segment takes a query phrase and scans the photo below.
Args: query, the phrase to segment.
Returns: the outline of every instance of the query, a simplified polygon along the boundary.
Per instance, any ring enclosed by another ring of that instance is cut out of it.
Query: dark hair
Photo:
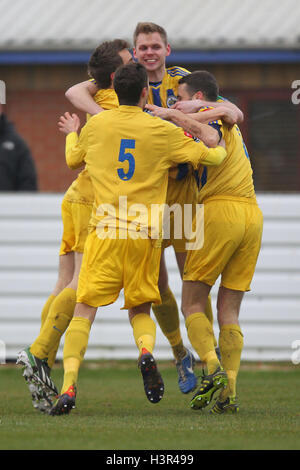
[[[138,63],[129,63],[118,68],[115,74],[113,82],[114,88],[118,97],[120,105],[137,105],[140,99],[142,91],[144,87],[148,87],[148,79],[147,72],[144,66]]]
[[[111,87],[111,75],[119,66],[123,64],[122,59],[118,53],[122,50],[128,47],[128,42],[118,39],[117,39],[113,41],[107,41],[99,45],[92,54],[89,60],[88,65],[88,72],[89,76],[95,80],[98,87],[104,89]]]
[[[136,44],[137,38],[139,34],[148,34],[155,33],[155,32],[159,33],[161,37],[165,44],[166,46],[168,42],[167,35],[167,34],[164,28],[154,23],[150,22],[139,22],[136,27],[133,38],[134,42],[134,46]]]
[[[125,49],[129,49],[130,47],[129,43],[125,40],[121,39],[116,39],[112,41],[112,43],[115,48],[117,52],[119,52]]]
[[[192,95],[200,91],[204,94],[205,98],[209,101],[217,101],[219,93],[219,89],[218,84],[214,75],[209,72],[205,71],[196,71],[181,78],[178,83],[181,84],[186,84],[189,94]]]

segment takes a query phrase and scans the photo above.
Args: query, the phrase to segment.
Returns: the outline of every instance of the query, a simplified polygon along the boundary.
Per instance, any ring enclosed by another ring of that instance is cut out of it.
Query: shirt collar
[[[123,112],[127,112],[131,113],[142,112],[143,110],[138,106],[132,106],[124,105],[120,105],[119,108],[120,111]]]

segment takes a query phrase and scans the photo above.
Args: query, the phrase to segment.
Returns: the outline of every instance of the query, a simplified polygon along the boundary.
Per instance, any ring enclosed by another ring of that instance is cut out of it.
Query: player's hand
[[[169,108],[163,108],[155,105],[147,104],[145,106],[146,110],[147,109],[155,116],[159,117],[162,119],[168,120],[170,117],[170,112],[172,112],[173,111]]]
[[[199,109],[203,106],[203,102],[202,101],[197,99],[197,100],[182,101],[178,101],[170,108],[175,109],[176,109],[184,113],[191,114],[199,111]]]
[[[80,121],[79,117],[75,114],[72,114],[72,116],[69,112],[65,112],[63,116],[61,116],[59,120],[58,125],[60,131],[66,134],[68,134],[72,132],[78,132],[80,125]]]
[[[227,108],[224,108],[225,113],[222,118],[222,121],[227,124],[229,128],[232,128],[238,121],[238,117],[237,113],[233,110],[229,108],[225,107]]]

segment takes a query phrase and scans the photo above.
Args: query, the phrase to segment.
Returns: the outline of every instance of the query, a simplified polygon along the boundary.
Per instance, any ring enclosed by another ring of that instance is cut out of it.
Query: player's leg
[[[73,316],[76,303],[76,291],[83,253],[74,251],[59,255],[61,260],[70,260],[69,265],[65,262],[61,263],[62,268],[60,271],[60,284],[57,284],[57,289],[64,287],[55,297],[51,305],[46,319],[38,336],[30,347],[20,353],[22,360],[26,359],[29,365],[25,366],[24,374],[31,393],[33,397],[33,406],[43,411],[48,411],[52,406],[53,395],[57,395],[57,390],[50,376],[61,338],[68,326]],[[61,247],[61,253],[68,247],[73,239],[76,247],[83,250],[85,238],[76,236],[78,230],[74,233],[70,219],[66,224],[66,217],[64,217],[64,227],[69,229],[65,230]],[[81,240],[80,243],[75,243],[76,240]],[[63,280],[68,280],[67,286]],[[67,269],[68,266],[73,269]],[[67,208],[72,205],[68,204]]]
[[[181,279],[183,278],[183,274],[184,268],[187,252],[176,252],[175,250],[175,254],[178,268],[180,273]],[[208,294],[207,301],[204,312],[208,320],[211,324],[213,327],[214,320],[213,316],[213,312],[211,302],[211,298],[210,294]],[[215,347],[217,347],[218,343],[215,337],[214,339]]]
[[[61,209],[63,225],[63,232],[59,255],[59,263],[58,278],[55,286],[43,309],[41,317],[41,328],[36,347],[32,353],[29,347],[19,352],[17,362],[23,366],[23,375],[29,388],[32,398],[33,406],[45,412],[51,405],[51,397],[57,393],[56,387],[50,377],[50,369],[47,362],[48,350],[45,353],[42,343],[40,349],[39,342],[40,336],[43,335],[50,311],[61,292],[72,279],[74,272],[74,254],[72,251],[72,246],[74,242],[71,205],[64,197]]]
[[[180,328],[180,322],[179,311],[175,297],[169,285],[168,279],[168,275],[165,258],[164,249],[162,253],[158,283],[162,302],[161,305],[153,306],[153,310],[159,325],[161,329],[171,346],[174,357],[176,362],[180,362],[187,355],[187,351],[183,344]],[[185,241],[180,238],[175,238],[175,234],[178,224],[181,226],[181,238],[183,233],[182,228],[183,223],[181,205],[188,201],[188,195],[193,192],[193,188],[196,195],[196,187],[193,181],[178,181],[170,176],[168,184],[168,189],[166,198],[166,202],[169,208],[176,208],[173,210],[165,211],[163,223],[165,227],[165,238],[162,244],[164,248],[172,246],[175,251],[185,251],[184,245]],[[195,386],[193,383],[191,388],[187,387],[179,387],[185,394]],[[175,213],[179,212],[179,217],[176,218]],[[181,267],[183,271],[184,260]],[[183,257],[186,254],[182,253]]]
[[[155,345],[156,333],[156,327],[155,322],[151,319],[150,315],[151,303],[145,303],[141,305],[128,310],[129,320],[133,329],[133,334],[137,347],[139,351],[139,357],[143,354],[143,350],[147,350],[148,352],[152,353]]]
[[[245,292],[228,289],[223,286],[219,289],[217,306],[218,312],[218,320],[220,329],[219,342],[222,360],[222,364],[228,376],[228,387],[222,391],[217,401],[210,411],[213,413],[218,414],[226,412],[236,413],[239,409],[236,402],[236,384],[240,363],[241,355],[243,347],[243,335],[238,321],[240,308],[244,293]]]
[[[206,364],[209,375],[220,365],[215,351],[214,342],[214,333],[210,322],[207,318],[204,312],[211,286],[199,281],[183,281],[182,298],[182,311],[185,318],[185,321],[189,338],[192,345],[202,362]]]
[[[60,248],[59,253],[59,261],[58,278],[55,286],[52,292],[52,295],[57,296],[66,286],[72,280],[74,272],[74,253],[72,248],[75,242],[74,227],[72,215],[72,204],[64,198],[62,202],[61,209],[61,214],[63,226],[63,230]]]
[[[161,400],[164,392],[164,386],[162,378],[158,370],[156,362],[153,356],[156,336],[156,324],[150,316],[151,306],[159,304],[161,299],[158,287],[159,270],[161,255],[161,249],[154,247],[151,240],[142,238],[134,239],[129,238],[127,242],[128,246],[124,263],[124,308],[128,308],[129,319],[133,332],[134,339],[139,352],[138,362],[138,366],[142,375],[146,397],[152,403],[156,403]]]
[[[74,252],[74,265],[75,265],[72,279],[56,297],[51,306],[49,312],[48,317],[38,337],[30,348],[31,353],[42,359],[47,358],[48,365],[51,369],[54,363],[61,338],[68,326],[73,316],[76,303],[76,293],[78,282],[78,278],[81,266],[83,253]]]
[[[156,332],[156,327],[155,322],[150,318],[151,303],[146,303],[139,306],[129,309],[129,319],[133,330],[133,334],[139,353],[138,366],[142,375],[145,393],[148,400],[152,403],[156,403],[160,401],[164,392],[164,386],[162,378],[158,370],[156,362],[153,356],[153,352],[155,344]]]
[[[222,361],[223,366],[227,373],[229,382],[228,388],[221,393],[220,399],[212,409],[212,413],[234,412],[238,411],[238,407],[236,403],[236,387],[237,377],[240,365],[240,360],[243,347],[243,336],[238,321],[241,303],[245,292],[249,290],[254,273],[261,243],[263,220],[262,213],[256,204],[241,204],[237,202],[232,204],[233,210],[235,210],[239,220],[244,220],[244,235],[236,250],[232,255],[222,273],[222,280],[218,295],[218,320],[220,328],[220,334],[219,339]]]
[[[91,326],[94,320],[98,308],[82,303],[78,303],[75,308],[74,315],[67,330],[65,340],[63,357],[64,371],[64,381],[62,386],[61,393],[65,393],[70,386],[75,386],[77,382],[78,372],[86,351]]]
[[[207,368],[207,375],[203,377],[200,387],[191,401],[191,408],[196,409],[203,408],[209,404],[213,396],[216,391],[225,387],[227,383],[227,377],[225,372],[223,371],[215,350],[213,329],[211,324],[207,318],[204,312],[211,286],[199,281],[184,281],[182,295],[182,310],[185,318],[188,336],[193,347]]]
[[[59,258],[58,279],[52,292],[52,295],[57,296],[71,281],[73,277],[74,273],[74,255],[73,250],[64,254],[59,254]]]
[[[152,308],[159,325],[163,333],[171,345],[174,356],[176,360],[181,360],[186,354],[186,350],[183,345],[180,329],[179,313],[177,303],[174,295],[169,286],[168,279],[168,274],[165,259],[165,253],[163,249],[161,257],[158,285],[162,302],[160,305],[153,305]]]
[[[76,303],[76,292],[81,265],[84,247],[88,232],[88,225],[91,214],[92,207],[90,204],[74,203],[69,201],[64,198],[62,205],[63,233],[60,251],[61,254],[71,252],[73,256],[73,269],[72,274],[68,279],[68,283],[60,284],[62,288],[52,303],[49,311],[48,318],[38,337],[30,349],[32,353],[39,358],[43,359],[47,358],[48,365],[51,369],[55,360],[61,336],[63,335],[71,320],[73,315]]]
[[[78,303],[75,308],[74,315],[71,321],[65,336],[65,340],[63,357],[64,377],[61,393],[58,397],[50,412],[51,415],[59,415],[68,413],[75,407],[76,391],[76,387],[78,376],[80,366],[84,358],[88,343],[91,326],[94,320],[98,308],[82,303]]]
[[[182,393],[188,393],[196,387],[197,383],[197,379],[193,371],[195,360],[191,352],[184,347],[180,327],[180,323],[178,306],[174,295],[168,284],[168,274],[165,259],[165,254],[163,249],[161,258],[159,278],[158,284],[162,302],[160,305],[153,305],[152,308],[158,323],[164,335],[167,339],[171,347],[175,359],[178,376],[178,384]]]
[[[187,254],[186,250],[185,252],[176,252],[175,250],[175,254],[179,271],[182,279],[183,277],[184,267],[186,259]],[[213,314],[211,302],[211,297],[209,293],[207,300],[207,301],[204,312],[207,318],[213,327]],[[215,337],[214,338],[215,347],[217,347],[217,341]]]
[[[73,276],[74,270],[74,257],[72,252],[70,252],[59,256],[59,260],[58,277],[55,285],[53,290],[43,307],[41,314],[41,329],[45,322],[51,306],[56,297],[65,287],[71,280]]]
[[[72,278],[74,271],[74,254],[71,252],[59,255],[59,267],[58,280],[52,293],[45,305],[42,314],[42,324],[40,332],[34,343],[33,351],[30,346],[18,353],[17,364],[22,365],[23,375],[32,397],[32,403],[35,408],[43,412],[49,410],[52,405],[52,399],[57,393],[56,387],[50,376],[52,363],[50,367],[47,361],[48,353],[51,348],[51,341],[47,347],[48,335],[53,332],[47,326],[51,316],[50,312],[60,295],[60,291],[69,283]],[[54,336],[58,333],[53,330]]]
[[[63,225],[63,231],[59,255],[59,261],[58,278],[55,286],[52,292],[44,306],[41,316],[41,327],[43,327],[49,312],[51,306],[56,297],[69,283],[72,280],[74,272],[74,256],[72,247],[75,241],[74,232],[74,227],[72,217],[72,204],[64,198],[61,207],[61,213]]]
[[[195,359],[190,351],[186,350],[187,351],[186,356],[176,363],[177,368],[179,376],[179,385],[181,389],[188,387],[188,391],[195,388],[197,384],[197,379],[194,373],[191,374],[191,370],[194,370]],[[211,304],[211,299],[210,294],[208,294],[207,301],[204,311],[204,313],[211,325],[214,338],[214,345],[216,349],[216,345],[217,347],[217,342],[214,334],[213,325],[213,316]],[[183,275],[187,252],[175,251],[175,254],[179,271],[182,279]],[[216,350],[217,356],[219,352]]]
[[[198,250],[190,250],[187,255],[185,266],[184,278],[182,296],[182,310],[186,321],[186,325],[189,338],[193,347],[206,367],[208,373],[202,379],[200,387],[194,396],[191,402],[191,408],[196,409],[203,408],[209,404],[215,392],[225,387],[227,383],[227,375],[221,367],[220,361],[216,353],[215,346],[215,339],[212,325],[205,314],[205,310],[209,293],[234,250],[230,243],[227,243],[227,237],[223,237],[222,228],[222,218],[216,210],[216,204],[210,205],[206,211],[204,230],[205,236],[203,246]]]
[[[79,369],[85,354],[87,348],[91,326],[94,320],[98,306],[108,305],[112,303],[118,298],[122,285],[122,277],[124,261],[124,255],[122,251],[126,240],[118,240],[121,244],[117,244],[115,239],[99,239],[95,229],[87,237],[81,264],[76,295],[77,301],[73,317],[66,332],[63,355],[64,373],[64,379],[61,394],[51,410],[52,415],[67,413],[74,407],[76,392],[76,387]]]

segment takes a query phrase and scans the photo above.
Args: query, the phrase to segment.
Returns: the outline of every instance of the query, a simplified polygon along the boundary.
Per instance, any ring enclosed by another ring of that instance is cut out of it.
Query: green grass
[[[212,416],[206,411],[193,411],[189,409],[190,396],[182,395],[177,387],[176,367],[168,361],[159,365],[165,382],[165,396],[159,404],[149,404],[144,394],[141,377],[134,361],[101,361],[97,363],[85,363],[80,370],[78,396],[75,409],[68,416],[54,417],[44,415],[33,409],[28,391],[20,370],[11,365],[0,365],[0,449],[77,449],[144,450],[249,449],[300,449],[299,366],[264,367],[260,365],[242,366],[239,376],[238,394],[241,411],[238,415]],[[53,370],[53,377],[59,387],[62,382],[62,369],[60,365]]]

